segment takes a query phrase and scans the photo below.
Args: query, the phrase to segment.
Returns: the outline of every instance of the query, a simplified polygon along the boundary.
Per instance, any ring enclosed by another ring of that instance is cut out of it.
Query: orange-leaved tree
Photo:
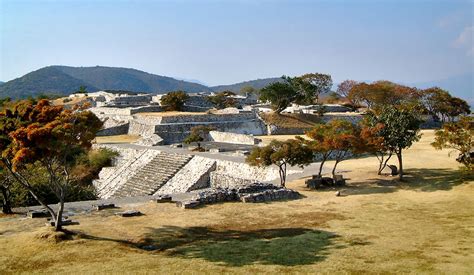
[[[305,141],[308,146],[312,150],[314,155],[320,159],[320,165],[318,173],[318,176],[321,177],[324,164],[330,158],[335,159],[335,164],[332,170],[332,175],[335,176],[335,172],[338,164],[352,155],[362,151],[359,140],[359,127],[346,120],[336,119],[324,124],[319,124],[309,131],[304,134],[311,139]]]
[[[76,106],[71,109],[64,109],[60,106],[51,106],[47,100],[41,100],[36,104],[26,101],[16,104],[13,108],[4,110],[0,115],[0,148],[2,152],[1,160],[3,165],[20,184],[28,190],[31,194],[50,214],[56,230],[62,230],[62,217],[65,199],[69,188],[75,181],[72,170],[81,154],[89,150],[93,139],[102,126],[102,122],[91,112],[85,110],[86,106]],[[59,200],[59,207],[56,211],[46,204],[43,199],[39,197],[27,175],[30,167],[39,167],[48,173],[48,185]]]

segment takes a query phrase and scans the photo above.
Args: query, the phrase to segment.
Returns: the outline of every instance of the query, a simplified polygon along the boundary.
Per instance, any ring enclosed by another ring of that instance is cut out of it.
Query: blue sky
[[[0,80],[7,81],[48,65],[92,66],[96,65],[130,67],[157,74],[198,80],[211,85],[232,83],[252,79],[285,75],[297,75],[309,72],[330,73],[337,82],[345,79],[368,80],[386,79],[405,83],[424,82],[474,72],[473,17],[473,2],[452,0],[440,1],[388,1],[270,1],[99,1],[18,1],[0,0]]]

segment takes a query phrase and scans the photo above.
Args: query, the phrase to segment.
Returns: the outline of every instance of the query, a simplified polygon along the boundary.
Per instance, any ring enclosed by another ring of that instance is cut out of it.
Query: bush
[[[190,98],[189,97],[184,91],[174,91],[176,92],[171,92],[165,95],[161,98],[161,106],[167,111],[182,111],[186,101]]]

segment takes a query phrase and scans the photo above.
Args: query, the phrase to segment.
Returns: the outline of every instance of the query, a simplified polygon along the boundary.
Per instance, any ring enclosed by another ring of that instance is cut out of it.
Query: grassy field
[[[44,220],[34,220],[0,216],[0,273],[14,272],[121,273],[143,273],[148,271],[163,273],[272,273],[437,273],[472,274],[474,267],[474,186],[467,176],[457,171],[458,165],[447,151],[435,151],[429,145],[434,133],[425,130],[422,140],[405,153],[407,181],[400,184],[394,177],[376,175],[377,160],[372,157],[351,160],[340,163],[340,168],[350,180],[341,197],[335,197],[334,190],[322,191],[309,191],[304,186],[304,179],[292,182],[287,185],[301,192],[305,198],[293,201],[256,204],[230,203],[212,205],[194,210],[181,210],[170,204],[149,203],[123,206],[127,209],[139,209],[145,216],[131,218],[113,217],[113,210],[75,217],[82,224],[69,227],[76,235],[69,237],[47,231],[44,227]]]

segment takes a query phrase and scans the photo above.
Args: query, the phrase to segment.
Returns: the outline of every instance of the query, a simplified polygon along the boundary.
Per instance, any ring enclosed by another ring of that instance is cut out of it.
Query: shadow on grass
[[[141,240],[137,242],[121,241],[109,239],[103,239],[87,235],[82,237],[88,239],[116,241],[148,251],[160,251],[170,256],[186,258],[198,258],[228,266],[241,266],[255,264],[281,265],[285,266],[306,265],[321,261],[327,257],[329,248],[342,248],[343,246],[334,244],[332,240],[336,235],[330,232],[300,228],[265,229],[248,231],[226,230],[217,230],[207,227],[190,227],[184,228],[172,226],[166,226],[159,228],[149,228],[150,232]]]
[[[429,192],[440,190],[450,190],[454,187],[474,180],[474,173],[472,172],[460,170],[442,169],[406,169],[406,177],[405,181],[401,182],[401,186],[405,188],[413,189],[422,191]]]
[[[474,174],[471,172],[461,170],[443,169],[406,169],[405,172],[403,181],[399,181],[397,176],[381,176],[377,178],[372,178],[362,182],[354,182],[344,188],[347,195],[359,195],[383,193],[390,193],[395,192],[401,189],[427,192],[431,192],[441,190],[450,190],[454,187],[463,184],[467,184],[474,180]]]

